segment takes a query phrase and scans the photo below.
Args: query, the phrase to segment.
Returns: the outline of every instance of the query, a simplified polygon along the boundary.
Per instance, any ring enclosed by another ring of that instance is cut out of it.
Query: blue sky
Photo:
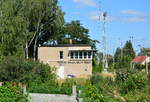
[[[73,20],[80,20],[81,24],[85,27],[89,29],[89,35],[90,35],[92,39],[99,40],[101,43],[102,39],[102,22],[98,20],[100,14],[101,14],[106,11],[108,13],[107,20],[106,28],[108,52],[112,54],[115,50],[118,47],[122,47],[126,41],[127,40],[132,40],[135,50],[137,53],[139,50],[138,44],[144,47],[150,47],[150,8],[149,3],[150,5],[150,0],[59,0],[59,3],[65,13],[65,18],[66,22],[69,22]],[[99,51],[102,51],[102,44],[98,44],[97,47]]]

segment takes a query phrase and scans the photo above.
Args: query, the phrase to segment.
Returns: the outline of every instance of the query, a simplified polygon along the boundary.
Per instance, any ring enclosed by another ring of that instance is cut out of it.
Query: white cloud
[[[89,19],[94,20],[99,20],[101,18],[99,16],[95,15],[89,17],[91,18]]]
[[[135,10],[121,10],[120,13],[123,14],[136,15],[142,15],[143,13],[143,12]]]
[[[138,10],[122,10],[120,11],[121,14],[125,14],[125,16],[127,16],[127,17],[120,17],[120,20],[125,22],[145,22],[145,21],[149,21],[150,20],[149,18],[149,15],[150,13],[145,11],[138,11]],[[124,15],[123,16],[124,16]],[[148,17],[147,17],[148,16]]]
[[[88,6],[95,7],[97,7],[96,1],[95,3],[93,0],[73,0],[73,2],[81,4]]]
[[[122,21],[127,22],[144,22],[149,20],[149,19],[142,17],[132,17],[128,18],[123,18]]]
[[[122,11],[122,14],[130,14],[128,15],[122,15],[118,16],[114,15],[116,16],[111,15],[110,16],[108,12],[106,19],[107,22],[113,22],[111,21],[116,22],[121,22],[130,23],[145,22],[149,22],[150,20],[150,16],[148,16],[148,13],[137,11]],[[88,16],[90,20],[97,21],[102,21],[103,19],[103,12],[97,11],[93,12],[91,12],[86,16]]]

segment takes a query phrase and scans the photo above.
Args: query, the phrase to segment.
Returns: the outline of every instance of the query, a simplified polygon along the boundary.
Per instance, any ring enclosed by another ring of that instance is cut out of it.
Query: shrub
[[[28,60],[24,59],[25,58],[19,57],[9,56],[4,59],[0,65],[0,81],[18,82],[27,83],[35,81],[44,82],[44,81],[53,80],[55,79],[55,74],[52,73],[53,69],[48,65],[41,63],[38,61],[33,61],[32,59]]]
[[[57,84],[59,83],[52,81],[48,81],[43,83],[32,82],[28,88],[28,91],[32,93],[42,93],[57,94],[64,94],[71,95],[72,91],[72,85],[69,83],[65,82],[61,84]]]
[[[128,75],[127,79],[121,84],[121,93],[126,94],[131,91],[133,92],[138,89],[139,90],[143,89],[147,84],[148,82],[148,80],[145,74],[141,72],[137,73],[136,73]]]
[[[150,94],[148,93],[137,92],[135,93],[129,92],[131,93],[129,93],[126,95],[125,96],[126,101],[129,102],[150,102]]]
[[[95,64],[93,67],[92,73],[102,72],[103,68],[102,69],[102,64],[101,63],[99,64]]]
[[[137,63],[136,65],[135,63],[135,68],[140,71],[141,71],[141,70],[146,68],[146,66],[139,63]]]
[[[83,102],[115,102],[113,100],[105,96],[101,93],[99,91],[96,87],[89,83],[88,82],[85,86],[85,87],[82,92],[80,96],[82,99],[83,97]]]
[[[134,69],[126,68],[128,69],[125,68],[123,69],[121,69],[116,72],[116,83],[119,84],[123,82],[127,79],[130,74],[138,73],[138,71]]]
[[[108,94],[108,93],[112,92],[113,89],[115,85],[115,83],[114,83],[112,78],[108,77],[104,77],[98,74],[97,75],[93,75],[91,78],[91,83],[98,88],[98,90],[104,94]]]
[[[27,96],[23,95],[22,92],[21,88],[14,86],[11,85],[11,84],[7,84],[3,86],[0,86],[0,102],[28,102],[28,100]]]

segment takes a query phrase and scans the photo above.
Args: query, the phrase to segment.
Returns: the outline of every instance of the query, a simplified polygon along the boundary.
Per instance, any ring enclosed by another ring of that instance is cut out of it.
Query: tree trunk
[[[30,58],[29,57],[28,50],[28,42],[26,40],[26,43],[25,54],[26,59]]]
[[[40,27],[41,18],[39,17],[37,28],[35,33],[36,33],[34,44],[34,50],[33,55],[35,61],[36,59],[36,47],[39,34],[40,29],[39,31]]]
[[[36,47],[37,44],[38,34],[35,39],[34,46],[34,50],[33,55],[35,61],[36,59],[36,49],[37,45]]]

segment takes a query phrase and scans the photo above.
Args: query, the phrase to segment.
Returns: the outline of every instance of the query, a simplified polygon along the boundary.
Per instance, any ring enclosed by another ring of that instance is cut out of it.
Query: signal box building
[[[68,44],[70,45],[53,45],[39,46],[38,49],[38,59],[43,62],[48,64],[52,67],[55,67],[56,69],[56,73],[59,79],[60,78],[62,79],[67,78],[73,78],[71,77],[80,78],[87,78],[92,75],[92,60],[93,56],[96,51],[95,49],[94,51],[90,45],[81,44],[83,45]]]

